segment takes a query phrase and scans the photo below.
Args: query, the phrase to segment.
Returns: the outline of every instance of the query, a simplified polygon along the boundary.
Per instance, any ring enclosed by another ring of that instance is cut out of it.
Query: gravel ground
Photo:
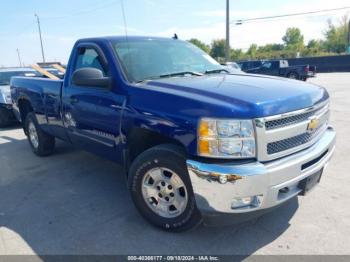
[[[119,166],[85,152],[79,151],[64,143],[58,142],[56,155],[46,158],[37,158],[31,151],[22,130],[17,127],[0,130],[0,254],[160,254],[239,254],[243,255],[260,254],[350,254],[350,207],[348,199],[350,198],[350,159],[349,155],[350,149],[350,92],[349,87],[350,73],[335,73],[333,74],[321,74],[309,81],[325,86],[332,96],[332,123],[338,132],[337,149],[334,158],[325,173],[319,186],[307,197],[295,198],[280,208],[254,221],[226,227],[200,227],[193,231],[179,234],[166,233],[151,226],[141,218],[133,206],[126,188],[126,182],[123,172]]]

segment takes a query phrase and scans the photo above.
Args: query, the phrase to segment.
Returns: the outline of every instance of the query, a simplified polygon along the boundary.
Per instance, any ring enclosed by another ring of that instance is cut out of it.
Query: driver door
[[[69,138],[75,146],[92,152],[99,155],[115,160],[120,160],[121,156],[120,143],[119,135],[121,114],[124,97],[114,92],[109,88],[105,87],[85,86],[79,86],[75,85],[71,82],[64,88],[63,101],[63,117],[64,123],[68,131]],[[83,46],[78,46],[78,53],[75,59],[74,66],[74,71],[83,68],[95,68],[101,70],[104,76],[110,76],[107,63],[102,51],[98,46],[93,45]]]

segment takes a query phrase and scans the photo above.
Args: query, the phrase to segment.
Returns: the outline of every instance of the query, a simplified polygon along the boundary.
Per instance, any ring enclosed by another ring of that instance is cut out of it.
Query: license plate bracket
[[[299,194],[303,196],[309,193],[320,181],[323,173],[323,169],[322,169],[317,172],[301,181],[300,182],[298,186],[302,191]]]

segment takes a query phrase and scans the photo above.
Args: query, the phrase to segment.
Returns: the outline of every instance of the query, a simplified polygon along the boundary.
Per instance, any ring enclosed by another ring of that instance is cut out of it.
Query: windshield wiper
[[[158,77],[163,78],[177,76],[191,75],[196,76],[203,76],[203,74],[198,72],[192,71],[185,71],[181,72],[173,73],[161,75]]]
[[[165,74],[158,76],[147,77],[146,79],[135,81],[135,83],[142,83],[148,81],[162,78],[166,78],[170,77],[179,76],[191,75],[196,76],[203,76],[203,74],[198,72],[192,71],[185,71],[183,72],[179,72],[167,74]]]
[[[157,76],[159,77],[149,77],[145,79],[134,81],[134,83],[138,83],[136,84],[141,83],[142,83],[152,80],[158,79],[161,77]]]
[[[205,74],[214,74],[223,72],[230,73],[227,69],[226,69],[220,68],[222,69],[217,69],[209,70],[205,71]]]

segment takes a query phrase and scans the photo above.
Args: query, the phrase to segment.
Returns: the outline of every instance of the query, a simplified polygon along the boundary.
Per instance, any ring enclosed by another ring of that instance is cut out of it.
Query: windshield
[[[117,54],[126,74],[130,81],[136,82],[163,77],[194,75],[200,75],[210,71],[224,68],[205,52],[188,42],[178,40],[156,39],[151,39],[135,40],[131,39],[127,42],[116,42],[112,44]]]
[[[37,76],[37,73],[30,71],[13,71],[9,72],[0,72],[0,85],[10,85],[10,83],[11,77],[20,76]]]

